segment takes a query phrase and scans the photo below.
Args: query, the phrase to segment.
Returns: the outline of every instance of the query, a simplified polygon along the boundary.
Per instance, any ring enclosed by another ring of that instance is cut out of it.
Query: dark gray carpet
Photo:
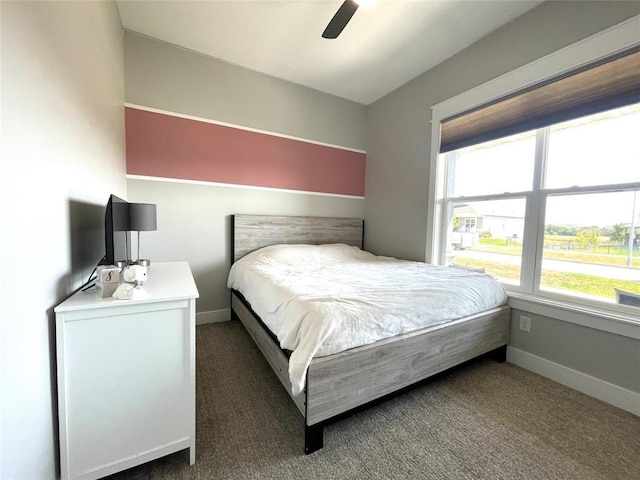
[[[186,450],[112,476],[111,479],[426,479],[611,479],[622,480],[640,479],[640,418],[510,364],[482,360],[440,377],[411,391],[325,428],[325,448],[311,455],[303,456],[303,419],[239,321],[197,326],[197,461],[190,467]]]

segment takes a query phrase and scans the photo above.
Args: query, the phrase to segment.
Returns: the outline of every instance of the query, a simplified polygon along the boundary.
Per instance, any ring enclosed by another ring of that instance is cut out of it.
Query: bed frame
[[[300,395],[293,397],[288,372],[288,359],[290,352],[281,349],[276,339],[240,293],[232,289],[231,296],[232,316],[241,321],[286,389],[305,419],[305,453],[309,454],[323,447],[323,429],[327,424],[417,385],[428,378],[480,356],[489,355],[499,362],[506,361],[506,346],[509,340],[510,320],[510,308],[506,306],[466,317],[449,323],[419,330],[332,355],[313,359],[307,372],[306,387]],[[300,243],[307,244],[342,243],[363,247],[363,219],[234,215],[232,219],[232,257],[235,261],[250,252],[267,245]]]

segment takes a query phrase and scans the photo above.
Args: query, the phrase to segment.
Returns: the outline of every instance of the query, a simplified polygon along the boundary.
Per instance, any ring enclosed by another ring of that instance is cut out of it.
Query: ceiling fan
[[[322,38],[333,39],[337,38],[350,20],[358,8],[362,0],[345,0],[333,17],[322,34]]]

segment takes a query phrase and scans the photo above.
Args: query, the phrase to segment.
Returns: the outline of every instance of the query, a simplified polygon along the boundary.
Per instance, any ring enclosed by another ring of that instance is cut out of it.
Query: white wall
[[[125,57],[126,101],[132,104],[239,126],[357,150],[365,150],[366,108],[362,105],[242,68],[141,36],[126,32],[125,37]],[[128,183],[128,201],[157,203],[158,231],[141,234],[141,255],[154,261],[189,261],[200,293],[197,304],[198,322],[229,320],[229,294],[226,283],[230,262],[230,215],[237,213],[354,217],[363,218],[365,199],[251,188],[152,181],[129,178]]]
[[[118,13],[114,2],[1,2],[1,99],[2,135],[0,185],[0,210],[2,226],[0,307],[1,311],[1,455],[0,478],[8,480],[56,479],[57,459],[57,406],[55,380],[55,345],[53,308],[88,275],[92,256],[101,255],[103,243],[99,229],[109,193],[126,194],[123,106],[124,88],[122,31]]]

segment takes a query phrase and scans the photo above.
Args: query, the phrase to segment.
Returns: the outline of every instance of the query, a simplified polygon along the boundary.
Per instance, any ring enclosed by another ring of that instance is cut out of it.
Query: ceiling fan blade
[[[322,35],[323,38],[334,39],[338,37],[358,8],[360,6],[353,0],[345,0],[327,26]]]

